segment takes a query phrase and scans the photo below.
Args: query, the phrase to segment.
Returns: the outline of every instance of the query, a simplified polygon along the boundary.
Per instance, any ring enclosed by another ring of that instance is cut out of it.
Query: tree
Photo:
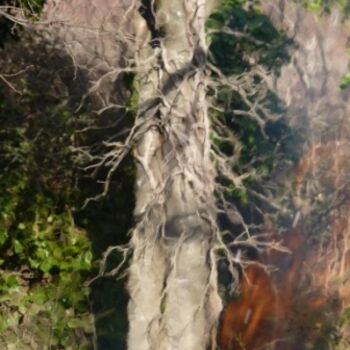
[[[125,69],[136,73],[135,82],[138,86],[138,105],[134,123],[126,139],[121,142],[104,142],[111,150],[102,157],[91,155],[92,164],[87,167],[98,168],[106,162],[112,165],[106,177],[105,193],[109,187],[110,177],[131,148],[137,160],[135,226],[130,246],[133,252],[129,273],[128,287],[131,297],[129,308],[130,327],[128,345],[130,349],[169,348],[205,349],[211,340],[215,344],[215,326],[221,307],[221,301],[217,293],[216,263],[214,253],[214,238],[219,232],[215,222],[214,171],[210,158],[210,139],[206,100],[206,83],[208,74],[206,64],[207,48],[205,36],[205,24],[210,7],[204,0],[174,3],[160,2],[156,4],[146,2],[129,4],[125,12],[126,17],[132,20],[135,28],[119,35],[120,41],[124,40],[131,53],[131,61],[116,67],[116,77]],[[71,40],[74,62],[81,66],[85,63],[88,77],[97,79],[100,87],[94,97],[102,97],[95,103],[101,108],[118,99],[103,94],[101,83],[111,72],[95,61],[93,55],[79,56]],[[41,28],[43,37],[51,44],[55,38],[53,32],[45,34],[45,28]],[[119,55],[112,52],[114,60]],[[57,30],[56,38],[62,38]],[[61,2],[62,7],[68,3]]]
[[[60,65],[70,67],[59,71],[59,76],[68,86],[67,104],[76,110],[94,112],[117,128],[117,133],[105,132],[103,142],[94,135],[92,148],[81,144],[76,149],[85,162],[85,168],[103,181],[102,197],[113,187],[113,174],[131,152],[136,162],[134,225],[130,244],[108,248],[102,259],[101,274],[114,275],[128,262],[128,290],[131,297],[128,309],[130,325],[128,343],[129,349],[196,349],[215,348],[215,333],[222,303],[218,290],[217,264],[224,265],[230,276],[229,287],[235,287],[242,267],[249,263],[247,258],[267,245],[266,239],[259,236],[268,220],[276,222],[282,217],[293,225],[298,221],[293,207],[284,208],[291,199],[275,185],[278,176],[288,183],[287,176],[276,172],[276,162],[290,170],[298,155],[285,150],[280,158],[279,153],[288,126],[279,116],[286,106],[293,105],[288,111],[287,123],[291,124],[293,109],[301,106],[295,93],[291,101],[284,94],[283,86],[286,72],[283,68],[281,77],[277,76],[278,96],[273,91],[268,70],[277,69],[288,58],[283,49],[288,40],[270,26],[267,18],[256,13],[250,3],[242,8],[243,1],[226,0],[210,20],[210,30],[206,33],[205,26],[214,4],[201,0],[175,1],[109,1],[99,8],[98,1],[66,1],[48,2],[36,30],[39,45],[56,57],[55,70]],[[317,89],[318,70],[314,82],[304,90],[313,103],[315,87],[318,100],[322,98]],[[276,16],[273,2],[262,6],[274,21],[283,21],[285,15]],[[110,257],[114,251],[122,255],[121,263],[110,270]],[[231,222],[226,230],[217,218],[218,214]],[[212,47],[220,49],[208,55],[208,38],[212,39]],[[293,73],[300,55],[298,51],[291,66]],[[315,78],[312,66],[309,72],[299,76]],[[93,124],[83,130],[100,129]],[[288,4],[282,1],[281,8],[289,10]],[[224,51],[232,48],[233,58]],[[273,156],[264,156],[265,152],[273,152]],[[89,202],[102,196],[89,197]],[[319,113],[318,103],[313,114]],[[320,44],[321,61],[324,54]],[[286,102],[283,107],[278,97]],[[306,61],[301,66],[309,67]],[[28,23],[15,17],[21,23]]]
[[[160,2],[119,2],[107,5],[119,9],[118,17],[104,10],[95,25],[93,17],[80,17],[69,2],[49,3],[42,18],[53,23],[52,28],[39,27],[38,32],[50,49],[55,44],[54,51],[63,63],[67,52],[71,55],[81,87],[77,94],[79,103],[79,95],[99,111],[112,108],[125,113],[125,106],[117,105],[124,97],[130,101],[129,109],[134,109],[135,119],[126,138],[103,142],[107,154],[96,153],[81,148],[88,162],[87,169],[100,170],[105,164],[110,167],[107,172],[103,193],[107,193],[114,171],[132,149],[137,161],[135,223],[130,247],[116,247],[106,251],[105,262],[113,249],[121,251],[126,259],[132,250],[128,287],[131,297],[129,308],[130,329],[129,336],[129,349],[170,348],[205,349],[210,343],[215,348],[215,328],[221,308],[221,300],[218,294],[216,261],[225,260],[233,279],[237,278],[237,266],[241,261],[234,250],[227,246],[233,243],[223,238],[216,221],[218,211],[230,208],[234,223],[241,226],[240,243],[254,246],[260,242],[250,236],[250,231],[240,215],[221,193],[228,183],[233,183],[233,191],[243,192],[243,182],[251,176],[255,169],[233,169],[240,157],[241,144],[235,132],[228,128],[221,117],[208,118],[208,84],[211,80],[210,92],[215,98],[225,94],[238,100],[235,113],[250,119],[264,135],[265,121],[274,116],[261,102],[269,94],[263,70],[250,64],[248,73],[230,76],[229,72],[224,73],[207,62],[206,21],[213,5],[200,0],[174,3]],[[115,97],[112,85],[127,78],[126,72],[133,74],[133,93]],[[239,1],[227,1],[217,22],[223,22],[223,15],[239,5]],[[115,42],[116,29],[109,25],[120,18],[120,31]],[[119,52],[124,46],[127,50],[127,61]],[[69,82],[70,97],[74,97],[74,86]],[[223,93],[217,88],[222,83],[226,89]],[[70,28],[71,20],[76,20],[74,28]],[[109,20],[100,25],[101,17]],[[234,145],[227,150],[227,143]],[[221,180],[216,184],[215,177]],[[217,190],[218,198],[213,195]],[[93,80],[92,86],[87,80]]]
[[[221,300],[218,295],[216,268],[216,251],[218,242],[222,242],[216,222],[215,183],[215,172],[211,157],[210,136],[206,96],[209,70],[206,63],[207,49],[205,30],[206,20],[213,6],[202,0],[171,3],[167,1],[132,3],[125,12],[125,17],[133,22],[135,29],[120,33],[117,39],[125,43],[131,57],[130,61],[115,68],[114,73],[116,77],[126,70],[136,72],[136,80],[138,103],[134,124],[125,141],[106,144],[111,150],[102,157],[96,157],[97,161],[92,167],[99,167],[105,163],[111,164],[105,184],[105,193],[109,186],[110,176],[131,148],[137,161],[136,187],[135,226],[132,234],[131,247],[133,253],[130,265],[128,288],[131,298],[129,306],[129,319],[130,325],[128,345],[130,349],[170,348],[205,349],[211,341],[215,347],[215,327],[221,308]],[[225,159],[217,155],[220,169],[226,169]],[[97,79],[98,86],[110,72]],[[81,65],[81,59],[75,50],[77,65]],[[93,77],[96,71],[88,70]]]
[[[135,156],[137,160],[136,204],[135,213],[137,223],[132,239],[133,251],[128,287],[130,294],[129,315],[130,327],[128,344],[130,349],[203,349],[207,347],[221,307],[216,285],[216,267],[213,242],[216,234],[214,192],[214,173],[210,158],[210,139],[206,95],[207,75],[205,68],[207,46],[205,38],[205,23],[208,9],[206,1],[160,2],[155,10],[155,26],[162,32],[163,38],[160,43],[160,37],[153,37],[151,32],[144,35],[149,39],[139,43],[136,61],[139,72],[139,103],[137,119],[143,122],[136,132]],[[137,25],[147,27],[149,23],[140,24],[143,19],[139,18]],[[154,40],[153,49],[150,40]]]

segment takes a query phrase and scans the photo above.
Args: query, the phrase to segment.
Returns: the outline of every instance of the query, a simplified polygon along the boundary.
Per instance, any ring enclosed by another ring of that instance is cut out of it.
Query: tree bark
[[[206,98],[206,77],[205,64],[207,48],[205,38],[206,4],[204,0],[160,1],[154,12],[154,22],[162,36],[151,44],[152,38],[144,18],[140,15],[135,21],[138,28],[143,27],[148,33],[147,40],[141,35],[136,58],[139,74],[139,110],[137,118],[143,126],[134,154],[137,160],[136,204],[135,213],[137,223],[132,240],[134,252],[130,268],[128,287],[131,299],[128,308],[130,328],[128,338],[128,350],[169,349],[201,350],[207,348],[221,307],[221,302],[217,293],[215,260],[211,249],[215,232],[214,170],[210,160],[210,142]]]
[[[101,108],[121,100],[115,99],[113,85],[120,73],[124,68],[137,71],[138,100],[138,111],[131,139],[136,142],[133,152],[137,161],[135,218],[136,222],[131,241],[133,255],[129,271],[128,289],[130,293],[128,350],[160,349],[205,350],[211,344],[215,348],[215,329],[217,319],[222,307],[217,291],[217,282],[214,243],[217,232],[214,192],[215,182],[215,170],[210,158],[210,140],[206,98],[207,87],[205,22],[208,15],[214,7],[216,0],[160,0],[124,1],[110,0],[99,9],[100,0],[77,0],[73,3],[63,0],[57,3],[52,0],[45,9],[45,18],[54,22],[49,35],[66,44],[67,50],[80,70],[85,70],[94,84],[90,92],[98,92]],[[123,55],[123,47],[127,53]]]

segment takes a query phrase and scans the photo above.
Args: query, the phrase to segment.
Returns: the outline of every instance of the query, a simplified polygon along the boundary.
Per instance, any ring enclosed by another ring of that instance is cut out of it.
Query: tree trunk
[[[215,259],[211,249],[215,231],[214,172],[210,159],[210,142],[206,98],[206,79],[205,62],[207,49],[205,39],[206,4],[204,0],[173,1],[160,1],[154,13],[155,27],[163,34],[162,38],[151,38],[150,21],[139,16],[136,20],[140,39],[136,60],[139,73],[139,109],[136,124],[142,125],[139,131],[140,137],[134,153],[137,160],[136,205],[135,212],[137,223],[132,240],[134,252],[130,268],[128,287],[130,293],[128,350],[168,349],[195,350],[206,349],[211,341],[216,320],[221,309],[221,302],[217,293]]]
[[[221,301],[217,293],[216,267],[213,246],[216,230],[215,219],[214,180],[215,172],[210,160],[210,142],[206,98],[206,58],[205,21],[216,0],[144,0],[140,1],[118,0],[109,0],[101,5],[99,0],[50,1],[44,11],[44,18],[54,22],[49,34],[62,43],[67,43],[67,49],[77,67],[85,71],[94,84],[89,93],[99,98],[98,108],[106,108],[120,99],[114,99],[115,93],[112,86],[118,76],[121,81],[123,68],[136,69],[139,96],[138,111],[131,139],[137,141],[134,145],[134,155],[137,161],[135,229],[131,240],[133,255],[129,271],[128,289],[130,294],[128,349],[133,350],[160,349],[202,350],[214,342],[215,324],[221,309]]]

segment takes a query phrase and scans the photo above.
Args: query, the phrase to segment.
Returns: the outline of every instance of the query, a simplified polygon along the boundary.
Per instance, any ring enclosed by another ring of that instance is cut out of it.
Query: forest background
[[[69,58],[48,49],[37,40],[36,36],[8,15],[12,11],[0,14],[0,270],[0,349],[98,349],[109,350],[124,349],[127,330],[126,307],[128,299],[123,280],[113,274],[113,269],[123,258],[116,252],[109,254],[101,277],[100,263],[109,247],[126,244],[133,221],[135,171],[132,157],[128,155],[111,179],[109,189],[105,196],[96,201],[85,201],[103,192],[103,182],[108,172],[107,168],[93,174],[85,172],[86,160],[77,150],[89,145],[99,152],[103,151],[103,141],[130,126],[136,113],[137,88],[133,74],[125,74],[117,87],[126,97],[123,123],[115,123],[114,112],[91,113],[89,101],[81,105],[81,93],[71,88],[67,82],[74,68]],[[272,225],[275,232],[288,232],[294,226],[295,214],[291,215],[294,195],[288,191],[297,178],[306,176],[294,172],[314,143],[310,139],[309,128],[294,122],[286,103],[272,90],[264,95],[265,106],[273,117],[262,126],[248,115],[233,118],[232,110],[246,110],[247,106],[240,96],[222,86],[216,98],[226,124],[239,138],[241,146],[240,157],[234,170],[237,174],[250,173],[240,186],[226,185],[225,194],[248,224],[253,227]],[[266,71],[279,77],[282,67],[291,61],[296,43],[261,10],[258,2],[225,0],[209,20],[211,60],[218,66],[224,75],[239,77],[261,66]],[[334,317],[320,325],[326,338],[313,337],[314,344],[305,345],[305,349],[330,349],[340,345],[339,331],[350,318],[349,308],[343,307],[334,324]],[[350,5],[345,1],[304,1],[297,4],[307,13],[320,18],[330,17],[336,7],[344,24],[350,12]],[[319,223],[320,212],[325,218],[330,210],[321,200],[309,204],[303,225],[314,243],[321,241],[328,224],[323,223],[316,233],[309,229]],[[2,6],[18,6],[25,9],[33,22],[37,21],[44,1],[5,2]],[[344,73],[338,83],[339,90],[346,101],[350,75]],[[232,153],[232,145],[214,139],[214,145],[227,154]],[[335,132],[329,125],[321,130],[323,140],[332,140]],[[237,229],[229,225],[224,215],[219,217],[223,231]],[[220,275],[223,289],[229,284],[223,267]],[[347,145],[347,120],[340,127],[345,133],[341,140]],[[229,303],[233,296],[225,290],[222,297]],[[333,190],[322,183],[327,197]],[[210,118],[218,118],[218,110],[212,110]],[[342,191],[347,185],[347,179],[341,179]],[[224,26],[232,31],[224,33],[218,30]],[[257,79],[256,85],[264,89],[265,84]],[[326,158],[329,151],[321,151]]]

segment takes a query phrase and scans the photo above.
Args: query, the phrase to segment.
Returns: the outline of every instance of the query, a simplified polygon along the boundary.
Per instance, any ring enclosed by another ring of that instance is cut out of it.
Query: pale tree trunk
[[[138,163],[137,172],[135,217],[138,221],[132,239],[134,252],[130,268],[128,288],[130,292],[128,350],[164,349],[199,350],[208,348],[221,305],[216,286],[215,260],[212,248],[215,229],[214,171],[210,161],[210,142],[206,98],[206,81],[205,62],[207,49],[205,39],[206,4],[204,0],[179,0],[175,1],[161,1],[156,9],[155,20],[164,36],[160,41],[160,45],[150,45],[150,35],[142,35],[136,59],[139,72],[139,108],[138,119],[142,124],[142,134],[134,152]],[[147,27],[140,15],[136,21],[139,30]]]
[[[128,342],[129,350],[162,349],[201,350],[211,343],[216,321],[221,308],[221,303],[217,293],[214,249],[215,237],[220,241],[215,224],[214,179],[215,173],[209,157],[210,143],[206,101],[206,87],[207,77],[205,69],[206,47],[204,27],[209,8],[214,0],[48,0],[44,18],[53,21],[48,40],[56,39],[72,57],[74,64],[85,72],[93,84],[88,93],[97,99],[96,108],[106,108],[125,99],[119,84],[122,80],[122,72],[136,70],[139,90],[139,111],[131,136],[120,154],[134,146],[134,154],[137,161],[136,202],[135,215],[137,222],[132,238],[133,257],[130,266],[128,287],[131,297],[128,310],[130,323]],[[284,29],[297,44],[297,50],[293,52],[290,64],[282,68],[281,73],[275,80],[277,95],[287,104],[289,124],[306,130],[310,135],[311,145],[322,141],[324,131],[330,124],[328,118],[347,121],[349,92],[339,92],[338,84],[341,77],[347,70],[348,61],[345,52],[348,31],[336,11],[329,17],[319,17],[306,11],[291,0],[268,0],[261,3],[263,10],[279,28]],[[241,180],[232,173],[232,167],[223,167],[223,159],[217,157],[217,169],[237,186]],[[154,29],[150,31],[152,17],[145,20],[141,17],[140,3],[149,7],[154,3]],[[122,157],[112,157],[120,151],[117,143],[116,152],[110,152],[113,161],[118,163]],[[162,39],[154,37],[157,30],[161,33]],[[249,106],[251,111],[255,111],[255,103]],[[260,116],[250,113],[253,119]]]
[[[217,291],[217,282],[214,246],[217,235],[215,201],[214,197],[215,171],[210,159],[210,140],[206,98],[207,84],[205,22],[216,0],[154,0],[133,1],[110,0],[102,5],[100,0],[51,1],[47,7],[45,18],[53,20],[53,29],[49,33],[64,43],[75,64],[87,72],[94,85],[89,91],[101,98],[98,108],[108,106],[117,99],[112,99],[111,88],[125,67],[136,72],[139,98],[137,117],[126,148],[131,149],[134,145],[134,155],[137,161],[135,218],[136,222],[131,241],[133,255],[129,271],[128,289],[130,294],[128,350],[172,349],[187,350],[200,350],[215,346],[215,334],[216,322],[222,307]],[[127,46],[127,55],[122,49]]]

